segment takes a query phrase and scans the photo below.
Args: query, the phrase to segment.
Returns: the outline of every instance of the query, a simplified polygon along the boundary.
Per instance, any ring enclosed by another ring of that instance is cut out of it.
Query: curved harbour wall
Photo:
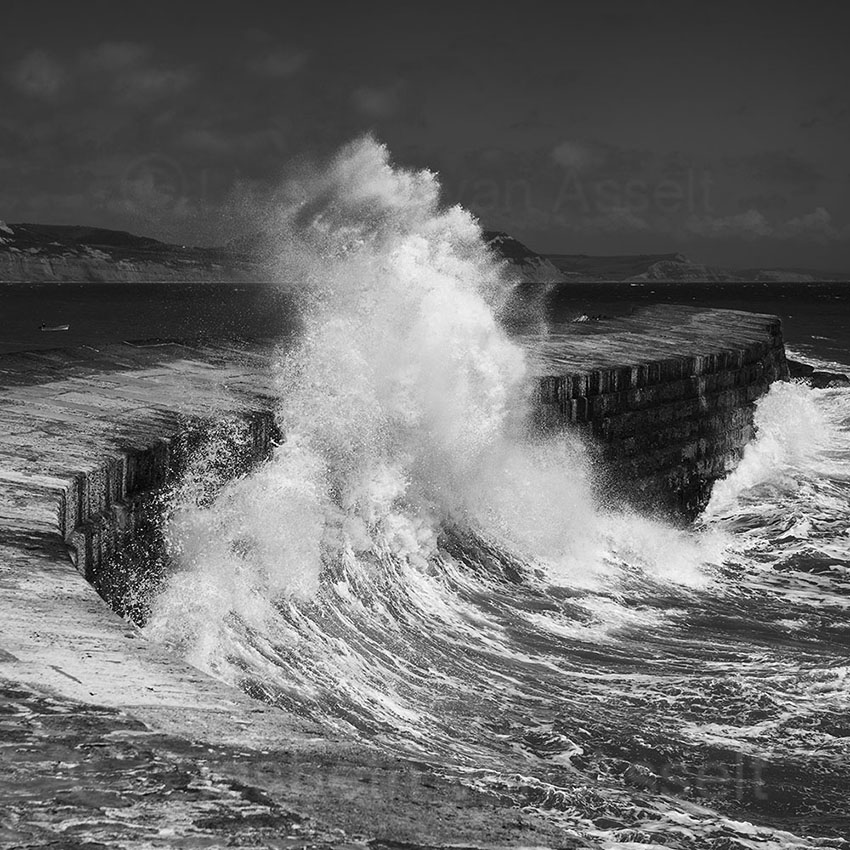
[[[0,540],[25,542],[36,530],[64,541],[77,568],[98,588],[104,584],[103,570],[120,540],[127,540],[157,510],[156,495],[181,475],[194,449],[217,421],[220,456],[230,458],[221,475],[235,475],[267,456],[280,435],[275,424],[269,368],[271,346],[261,343],[180,344],[154,341],[96,349],[86,348],[7,355],[0,358],[3,434],[0,438]],[[753,432],[753,405],[774,380],[788,377],[779,319],[768,315],[659,305],[629,316],[575,324],[562,333],[521,338],[536,368],[539,425],[547,429],[570,427],[584,433],[598,462],[601,498],[622,499],[685,518],[693,518],[708,500],[713,482],[734,468]]]
[[[225,824],[239,823],[247,836],[258,837],[243,812],[258,806],[285,831],[290,806],[298,811],[304,834],[314,836],[379,835],[393,841],[447,843],[549,846],[563,840],[545,819],[525,812],[521,820],[495,796],[456,787],[421,766],[379,756],[366,748],[321,737],[309,723],[254,701],[177,660],[163,648],[142,640],[131,623],[111,613],[91,588],[96,584],[119,611],[127,609],[106,566],[159,508],[158,496],[188,468],[195,447],[217,430],[228,476],[265,458],[276,441],[268,344],[153,342],[0,356],[0,531],[0,695],[24,715],[51,699],[64,707],[57,714],[99,730],[91,747],[146,747],[166,774],[224,789],[215,804],[220,815],[202,834],[217,837]],[[778,319],[750,314],[660,307],[633,316],[572,325],[567,333],[524,339],[537,367],[540,423],[547,428],[583,428],[612,472],[608,483],[633,479],[624,494],[691,514],[706,497],[712,480],[734,465],[752,431],[753,401],[787,371]],[[173,791],[164,785],[144,792],[137,817],[155,832],[168,820]],[[66,732],[56,723],[29,744],[46,765],[58,764]],[[126,794],[142,780],[109,771],[107,792]],[[21,822],[48,823],[24,808]]]
[[[157,495],[182,474],[197,443],[208,440],[214,423],[218,423],[219,456],[228,458],[219,474],[232,477],[267,456],[279,435],[273,416],[269,345],[260,343],[185,344],[153,342],[8,355],[0,358],[3,434],[0,438],[0,541],[22,545],[42,534],[63,541],[79,571],[123,612],[104,570],[120,542],[131,538],[160,508]],[[547,430],[568,427],[582,431],[598,460],[600,497],[626,501],[692,519],[707,502],[713,483],[735,466],[753,432],[753,405],[774,380],[788,377],[779,319],[773,316],[660,305],[629,316],[576,324],[563,333],[522,338],[537,371],[539,424]]]

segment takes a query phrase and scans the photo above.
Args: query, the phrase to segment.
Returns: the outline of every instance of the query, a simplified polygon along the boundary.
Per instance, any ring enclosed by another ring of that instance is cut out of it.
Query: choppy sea
[[[263,467],[209,494],[188,486],[176,488],[168,521],[173,571],[153,605],[146,631],[210,673],[260,699],[312,720],[333,734],[428,763],[436,773],[542,813],[587,847],[776,848],[850,845],[850,391],[777,383],[757,405],[757,433],[738,468],[716,486],[709,507],[689,528],[674,527],[653,516],[593,504],[593,468],[579,440],[533,435],[522,416],[528,379],[522,353],[499,323],[499,274],[468,215],[440,208],[434,175],[393,170],[382,148],[361,140],[314,177],[316,202],[281,217],[282,232],[297,233],[301,249],[281,266],[275,286],[239,287],[2,287],[3,349],[18,350],[45,342],[35,329],[42,322],[70,321],[66,342],[96,345],[122,338],[228,331],[298,336],[278,362],[279,414],[287,438]],[[791,357],[850,373],[850,287],[846,284],[573,284],[549,290],[542,302],[550,325],[662,300],[780,314]],[[297,302],[298,324],[286,311]]]

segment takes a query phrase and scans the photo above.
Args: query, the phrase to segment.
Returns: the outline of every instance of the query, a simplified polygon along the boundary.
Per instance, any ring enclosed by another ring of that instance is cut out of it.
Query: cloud
[[[762,211],[775,212],[777,213],[789,206],[789,200],[786,195],[779,193],[769,193],[752,195],[741,199],[738,203],[739,208],[745,211],[754,208]]]
[[[402,96],[404,85],[400,80],[390,85],[383,87],[373,87],[363,86],[352,92],[351,103],[358,112],[370,118],[388,118],[395,114],[402,104]]]
[[[817,127],[830,129],[846,123],[850,115],[850,105],[845,97],[827,96],[820,98],[814,102],[804,118],[799,121],[799,127],[803,129],[810,129]]]
[[[132,216],[142,220],[152,220],[164,214],[173,219],[185,219],[193,214],[194,209],[188,197],[177,192],[178,187],[170,183],[159,182],[155,174],[147,174],[124,182],[121,194],[108,200],[106,206],[111,211]]]
[[[615,180],[624,183],[628,181],[645,181],[654,182],[661,178],[668,170],[682,170],[683,166],[679,163],[674,169],[657,154],[645,149],[621,146],[598,140],[565,140],[550,150],[550,161],[560,169],[572,175],[581,174],[582,179]]]
[[[131,42],[104,42],[92,50],[84,52],[81,57],[82,64],[91,68],[104,71],[120,71],[139,66],[147,60],[151,52],[150,47],[141,43]]]
[[[647,232],[653,229],[652,225],[646,218],[635,211],[627,208],[621,207],[584,216],[571,217],[555,217],[555,223],[569,230],[577,232],[604,233],[624,233]]]
[[[839,228],[833,222],[831,214],[823,207],[817,207],[813,212],[774,223],[770,223],[763,213],[755,209],[750,209],[743,213],[724,217],[692,217],[685,224],[685,229],[691,234],[707,238],[732,238],[748,240],[763,239],[788,240],[822,243],[839,241],[850,237],[850,228]]]
[[[629,239],[653,237],[661,245],[698,239],[713,242],[730,241],[745,244],[758,241],[784,242],[798,246],[850,242],[850,228],[834,221],[826,198],[801,202],[798,187],[820,177],[816,169],[804,158],[775,152],[739,159],[732,174],[722,172],[714,161],[684,152],[661,154],[637,148],[621,147],[598,140],[566,138],[553,145],[520,151],[504,148],[470,150],[465,158],[439,170],[450,178],[453,197],[476,213],[489,226],[498,220],[500,229],[548,232],[551,239],[558,231],[578,234],[577,245],[607,238],[609,244],[632,245]],[[745,167],[759,174],[764,181],[741,176]],[[768,180],[785,182],[766,186]]]
[[[814,192],[824,180],[824,176],[814,164],[796,153],[784,151],[764,151],[740,157],[727,159],[727,163],[735,170],[743,170],[747,176],[762,183],[782,186],[798,192]]]
[[[124,96],[136,100],[149,100],[184,92],[194,84],[197,75],[192,69],[184,68],[169,68],[143,67],[138,68],[116,80],[114,87],[115,91]]]
[[[183,92],[193,85],[198,76],[196,70],[188,66],[172,66],[156,63],[151,46],[136,42],[104,42],[91,50],[83,52],[80,57],[80,68],[98,85],[106,84],[108,88],[123,99],[135,102],[144,102]]]
[[[179,139],[179,143],[184,147],[195,152],[215,156],[229,155],[235,152],[237,146],[232,139],[214,130],[206,128],[192,128],[183,133]]]
[[[529,109],[524,117],[508,124],[507,129],[513,131],[526,131],[534,133],[538,133],[542,131],[549,132],[553,131],[557,129],[557,125],[551,118],[543,117],[543,112],[539,109]]]
[[[58,95],[67,82],[68,76],[63,66],[45,51],[38,49],[28,53],[13,67],[9,82],[21,93],[38,98],[51,99]]]
[[[181,164],[167,155],[155,153],[136,156],[117,155],[91,161],[85,175],[86,180],[79,204],[89,217],[94,213],[96,219],[114,221],[113,226],[123,226],[132,230],[148,232],[161,238],[173,236],[183,223],[209,211],[204,208],[204,199],[192,197],[190,181]],[[71,217],[79,220],[80,211]],[[42,207],[48,199],[42,199]]]
[[[684,225],[685,230],[692,234],[708,238],[718,238],[731,237],[747,239],[754,239],[768,237],[774,234],[773,229],[763,214],[755,209],[750,209],[745,212],[723,217],[708,216],[700,217],[693,216],[686,221]]]
[[[567,140],[556,146],[552,151],[552,158],[555,163],[569,170],[581,171],[596,161],[597,157],[588,147],[578,142]]]
[[[223,160],[243,160],[262,170],[266,168],[271,169],[278,165],[287,150],[287,138],[284,130],[273,125],[258,129],[238,128],[194,127],[187,130],[176,140],[180,147],[213,161],[220,165]],[[253,170],[242,166],[247,171]]]
[[[787,220],[778,230],[778,235],[789,238],[806,239],[821,242],[836,241],[846,236],[846,231],[842,234],[834,225],[830,213],[824,207],[818,207],[810,213]]]
[[[291,46],[269,50],[262,54],[254,57],[249,63],[248,67],[253,73],[270,78],[284,79],[295,75],[306,65],[309,55],[307,51]]]

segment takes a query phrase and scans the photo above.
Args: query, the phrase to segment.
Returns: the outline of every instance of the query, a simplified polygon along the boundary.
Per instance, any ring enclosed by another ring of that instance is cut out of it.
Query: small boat
[[[40,324],[39,330],[44,332],[48,332],[69,331],[69,324],[60,324],[62,325],[49,326],[45,324]]]

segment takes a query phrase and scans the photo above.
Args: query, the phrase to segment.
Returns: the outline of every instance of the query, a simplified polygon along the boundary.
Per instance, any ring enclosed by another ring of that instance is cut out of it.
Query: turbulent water
[[[416,758],[458,782],[498,792],[539,811],[592,846],[745,847],[839,846],[850,831],[850,670],[847,608],[850,603],[850,392],[776,384],[757,409],[758,436],[693,528],[682,530],[634,513],[604,511],[593,504],[591,466],[580,444],[566,435],[541,437],[528,426],[530,380],[523,352],[502,329],[513,284],[482,244],[477,223],[462,209],[441,207],[435,175],[394,168],[383,148],[367,138],[349,145],[322,169],[303,170],[288,186],[275,223],[280,236],[280,281],[296,280],[305,327],[297,345],[281,353],[277,373],[283,442],[264,466],[210,494],[197,481],[178,490],[169,535],[177,566],[156,603],[147,632],[182,651],[193,663],[259,698],[316,721],[329,733]]]

